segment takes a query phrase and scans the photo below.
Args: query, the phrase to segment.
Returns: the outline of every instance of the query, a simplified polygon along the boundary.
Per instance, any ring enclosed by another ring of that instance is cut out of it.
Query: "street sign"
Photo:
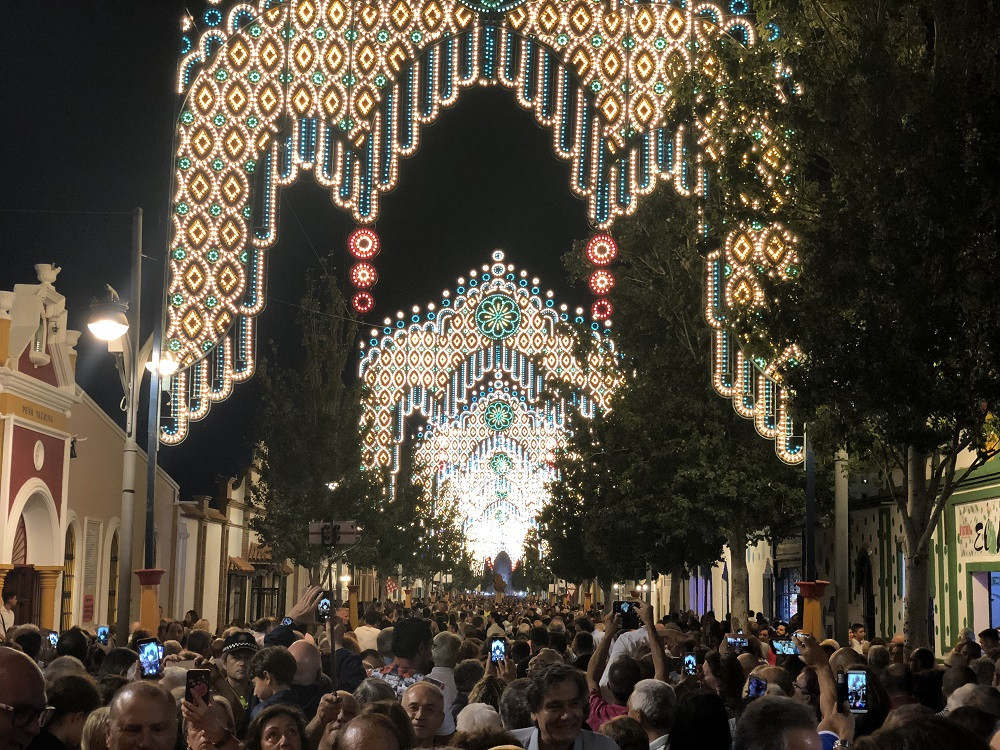
[[[350,546],[356,543],[358,539],[358,529],[355,521],[318,521],[309,523],[309,544],[329,547],[340,546]]]

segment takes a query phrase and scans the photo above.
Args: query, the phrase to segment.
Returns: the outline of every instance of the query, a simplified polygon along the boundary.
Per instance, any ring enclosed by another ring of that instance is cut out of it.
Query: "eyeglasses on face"
[[[50,706],[46,706],[40,709],[33,706],[13,706],[0,703],[0,710],[10,714],[12,725],[16,728],[23,728],[34,721],[38,722],[40,726],[45,724],[48,718],[55,709]]]

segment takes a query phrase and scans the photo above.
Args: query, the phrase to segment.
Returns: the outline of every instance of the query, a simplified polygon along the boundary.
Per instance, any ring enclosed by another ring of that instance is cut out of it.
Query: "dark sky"
[[[20,0],[6,3],[0,98],[0,290],[35,281],[33,264],[51,261],[63,269],[55,287],[67,296],[71,327],[82,331],[77,381],[118,421],[121,392],[110,355],[85,332],[88,304],[109,283],[129,298],[130,214],[135,206],[143,207],[145,252],[142,337],[148,335],[159,299],[171,182],[171,138],[179,100],[174,91],[180,22],[186,4],[173,0]],[[473,87],[423,133],[421,150],[402,162],[398,189],[384,197],[376,229],[382,240],[375,311],[366,317],[375,322],[399,309],[439,299],[441,291],[499,247],[570,305],[589,303],[587,290],[570,289],[560,259],[572,242],[589,234],[585,204],[569,192],[569,165],[553,155],[550,136],[506,89]],[[258,353],[263,355],[277,338],[280,359],[292,362],[297,353],[294,318],[303,278],[319,265],[316,256],[332,254],[339,271],[346,263],[345,240],[354,223],[333,205],[325,191],[307,176],[280,196],[278,242],[268,252],[268,305],[260,317]],[[254,381],[237,387],[228,401],[214,405],[207,419],[192,424],[189,438],[179,446],[161,448],[161,462],[180,483],[183,496],[212,492],[216,475],[231,476],[248,460],[257,392]]]

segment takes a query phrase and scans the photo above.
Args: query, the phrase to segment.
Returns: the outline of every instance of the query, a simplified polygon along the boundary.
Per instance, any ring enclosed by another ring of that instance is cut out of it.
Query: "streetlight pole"
[[[158,619],[154,589],[164,571],[154,570],[155,492],[156,456],[158,443],[160,374],[171,374],[175,368],[162,357],[160,342],[162,335],[162,313],[158,316],[153,334],[140,346],[142,275],[142,208],[135,208],[132,218],[132,297],[130,309],[119,301],[116,293],[109,287],[111,298],[109,303],[95,305],[88,326],[96,337],[107,342],[109,351],[117,355],[117,365],[124,393],[124,409],[126,416],[125,442],[123,453],[121,526],[119,534],[119,565],[116,610],[116,641],[120,646],[128,642],[131,619],[131,579],[133,564],[133,544],[137,446],[136,435],[138,406],[143,367],[152,360],[150,385],[147,469],[147,491],[144,570],[137,571],[142,587],[142,602],[140,620],[144,628],[156,627]]]

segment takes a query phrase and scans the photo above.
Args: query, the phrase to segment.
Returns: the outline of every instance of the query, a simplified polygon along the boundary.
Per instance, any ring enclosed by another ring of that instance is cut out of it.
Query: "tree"
[[[890,3],[766,0],[755,4],[763,20],[777,20],[784,32],[776,44],[805,90],[789,107],[802,164],[797,200],[788,206],[787,221],[801,239],[802,282],[786,305],[745,330],[747,342],[754,325],[763,325],[777,347],[796,340],[807,353],[806,366],[788,373],[796,410],[830,451],[841,448],[878,469],[902,521],[906,547],[905,636],[911,645],[928,645],[929,550],[941,513],[960,482],[997,453],[995,416],[1000,414],[1000,332],[995,321],[999,307],[997,217],[1000,213],[1000,144],[994,132],[1000,115],[1000,45],[993,31],[1000,14],[996,4],[898,1]]]
[[[308,544],[309,521],[356,519],[364,526],[380,494],[379,478],[374,472],[361,470],[359,426],[361,422],[360,387],[344,383],[345,366],[356,354],[357,321],[350,313],[333,277],[324,273],[318,280],[310,280],[302,300],[298,323],[302,332],[302,351],[298,364],[282,368],[265,360],[260,369],[261,400],[255,431],[256,437],[253,461],[257,481],[250,484],[250,502],[259,510],[251,525],[271,551],[274,560],[289,559],[307,568],[315,570],[326,549]]]

